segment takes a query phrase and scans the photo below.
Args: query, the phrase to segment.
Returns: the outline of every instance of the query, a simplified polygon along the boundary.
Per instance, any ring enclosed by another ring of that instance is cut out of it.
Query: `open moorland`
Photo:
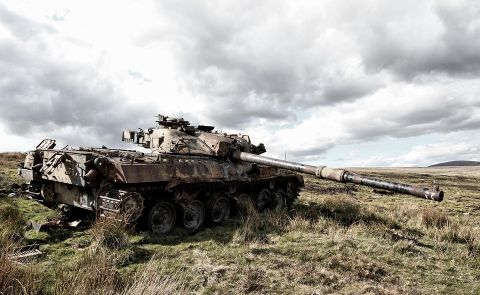
[[[445,192],[445,201],[438,203],[398,194],[380,194],[369,188],[342,184],[306,177],[306,186],[291,212],[259,214],[251,210],[241,216],[235,217],[222,226],[208,227],[194,235],[188,235],[180,228],[165,238],[152,237],[147,233],[130,231],[114,221],[99,221],[91,227],[80,227],[74,230],[61,228],[37,233],[28,226],[30,219],[41,223],[60,216],[60,210],[50,210],[30,200],[19,197],[8,197],[10,186],[22,182],[16,175],[16,164],[23,159],[21,154],[7,153],[0,156],[0,294],[250,294],[480,294],[480,167],[398,168],[372,169],[353,168],[352,170],[394,181],[428,186],[438,184]],[[44,256],[25,265],[9,261],[8,256],[18,246],[39,243]]]

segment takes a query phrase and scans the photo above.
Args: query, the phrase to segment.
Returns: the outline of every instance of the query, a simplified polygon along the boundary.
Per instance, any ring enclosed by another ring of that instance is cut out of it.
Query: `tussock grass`
[[[131,277],[120,272],[120,268],[126,264],[130,258],[131,250],[130,236],[123,222],[113,219],[101,219],[90,229],[92,241],[90,245],[74,262],[68,269],[60,269],[55,280],[54,294],[73,294],[77,295],[98,294],[130,294],[188,294],[192,289],[183,275],[177,272],[168,272],[161,267],[154,257],[139,271]]]
[[[271,236],[289,233],[303,232],[310,233],[314,232],[333,236],[340,235],[344,235],[348,231],[353,234],[361,231],[373,234],[379,236],[385,236],[388,229],[399,229],[398,223],[394,221],[393,216],[386,214],[379,214],[373,209],[367,206],[363,206],[357,201],[349,196],[340,196],[328,196],[317,202],[311,202],[306,205],[298,205],[293,213],[268,211],[261,213],[256,211],[254,206],[250,201],[242,205],[242,222],[235,232],[232,239],[234,244],[239,244],[246,245],[254,243],[261,244],[268,244],[272,243]]]
[[[74,294],[78,295],[97,294],[118,294],[123,288],[122,280],[117,268],[121,260],[121,256],[117,253],[101,247],[93,246],[85,251],[73,264],[70,268],[66,268],[57,270],[57,275],[55,279],[54,290],[54,294]]]
[[[480,229],[471,227],[471,226],[458,223],[450,223],[441,230],[436,231],[434,234],[436,236],[437,242],[440,242],[440,247],[445,247],[446,246],[441,244],[442,242],[451,243],[458,243],[466,245],[467,249],[467,256],[477,258],[477,263],[480,262],[480,246]],[[480,264],[475,265],[480,268]]]
[[[275,232],[280,233],[285,231],[289,222],[289,218],[286,212],[276,212],[268,211],[261,214],[255,208],[254,204],[250,201],[244,201],[242,205],[241,215],[242,223],[240,227],[236,230],[232,239],[234,243],[243,244],[247,244],[252,242],[261,243],[270,243],[268,233]]]
[[[91,235],[91,241],[90,246],[83,251],[70,267],[63,269],[59,269],[55,282],[54,291],[55,294],[74,294],[78,295],[97,294],[117,294],[125,288],[126,284],[119,273],[118,268],[127,258],[126,252],[120,251],[125,249],[130,245],[127,231],[124,224],[115,219],[101,219],[90,229]]]
[[[17,207],[10,201],[7,201],[0,203],[0,245],[8,245],[14,241],[18,241],[22,239],[25,228],[27,223],[23,215]]]
[[[340,195],[338,196],[327,196],[316,202],[310,202],[305,206],[303,206],[297,210],[297,215],[311,223],[323,218],[327,218],[339,225],[344,226],[349,226],[360,223],[367,224],[384,224],[393,227],[397,226],[394,220],[387,215],[383,214],[380,214],[368,206],[363,206],[355,199],[349,196]]]
[[[17,244],[13,243],[0,245],[0,294],[8,295],[9,294],[33,294],[38,294],[41,285],[38,274],[33,270],[32,266],[25,266],[12,261],[7,257],[15,251]]]
[[[93,241],[98,244],[97,246],[103,247],[107,249],[113,250],[124,249],[129,245],[129,240],[128,231],[125,223],[119,220],[111,218],[109,219],[103,218],[98,220],[91,229],[92,237]]]
[[[422,224],[426,226],[427,228],[430,227],[443,228],[451,223],[450,222],[450,221],[445,213],[437,209],[433,208],[427,208],[422,210],[421,215],[421,220]]]
[[[4,202],[0,204],[0,294],[37,294],[40,288],[38,274],[29,266],[25,266],[10,260],[9,257],[19,247],[25,230],[24,228],[26,223],[23,215],[18,208],[14,206],[11,202]]]

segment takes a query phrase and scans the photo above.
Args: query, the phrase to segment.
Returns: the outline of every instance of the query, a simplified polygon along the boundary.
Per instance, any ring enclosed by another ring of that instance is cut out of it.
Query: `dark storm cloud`
[[[138,106],[134,107],[126,105],[125,98],[115,88],[111,82],[100,77],[97,73],[95,68],[69,62],[51,57],[48,50],[31,49],[30,44],[34,42],[45,45],[41,37],[36,38],[32,30],[37,30],[37,24],[0,7],[1,22],[17,38],[8,38],[0,41],[0,66],[2,70],[0,77],[0,120],[6,128],[7,132],[22,136],[35,136],[40,133],[51,134],[56,134],[72,144],[94,144],[103,143],[111,145],[119,141],[118,136],[122,128],[135,128],[143,116],[147,114],[151,115],[147,109],[143,110]],[[49,34],[54,34],[54,31],[44,26]],[[94,143],[86,142],[92,138],[96,139]],[[75,133],[74,130],[87,133]]]

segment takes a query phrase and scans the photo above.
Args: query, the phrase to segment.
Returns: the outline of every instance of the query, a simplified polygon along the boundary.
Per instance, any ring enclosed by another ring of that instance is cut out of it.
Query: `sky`
[[[80,146],[135,147],[120,142],[121,130],[153,127],[156,114],[182,117],[194,124],[212,125],[225,132],[248,134],[254,143],[265,143],[268,156],[302,162],[336,167],[361,166],[424,166],[450,160],[480,160],[480,1],[470,1],[348,1],[338,0],[310,1],[254,0],[232,1],[127,0],[123,1],[20,0],[0,1],[0,151],[25,151],[33,149],[44,138],[55,138],[60,146]]]

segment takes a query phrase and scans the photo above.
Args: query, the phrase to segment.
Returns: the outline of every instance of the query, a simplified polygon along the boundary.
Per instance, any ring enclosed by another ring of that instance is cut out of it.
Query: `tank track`
[[[189,183],[179,184],[172,188],[168,188],[168,184],[157,183],[146,185],[119,185],[108,183],[103,184],[97,193],[97,217],[118,216],[133,225],[148,229],[153,235],[164,235],[170,232],[178,225],[184,228],[187,233],[194,233],[198,231],[205,225],[215,225],[224,223],[241,208],[245,206],[245,202],[251,202],[260,213],[266,210],[280,211],[289,209],[298,196],[300,188],[295,177],[287,177],[269,178],[265,181],[243,182],[235,181],[223,183],[214,182],[204,183]]]

